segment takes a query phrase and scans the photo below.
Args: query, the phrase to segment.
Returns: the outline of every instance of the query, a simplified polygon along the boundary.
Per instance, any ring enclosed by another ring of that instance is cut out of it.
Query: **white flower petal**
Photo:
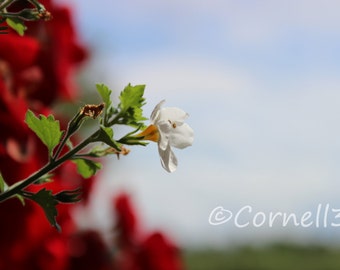
[[[184,111],[178,108],[174,107],[170,107],[166,108],[162,108],[159,112],[159,121],[170,121],[173,123],[177,123],[177,124],[181,123],[185,122],[184,121],[188,116],[188,114]]]
[[[163,150],[159,147],[158,149],[161,160],[161,163],[164,169],[170,173],[175,171],[177,167],[178,162],[176,157],[172,151],[169,144],[168,144],[165,150]]]
[[[158,121],[157,124],[158,129],[160,133],[170,135],[170,132],[171,134],[173,128],[169,121]]]
[[[156,122],[159,115],[161,106],[165,103],[165,100],[163,100],[157,104],[151,114],[150,119],[152,123],[155,123]]]
[[[164,150],[168,147],[169,143],[169,134],[160,132],[159,135],[158,147],[162,149],[163,150]]]
[[[187,124],[185,123],[181,125],[176,127],[177,128],[173,128],[169,138],[171,146],[173,146],[177,148],[182,149],[192,145],[193,143],[194,137],[194,133],[193,129]]]

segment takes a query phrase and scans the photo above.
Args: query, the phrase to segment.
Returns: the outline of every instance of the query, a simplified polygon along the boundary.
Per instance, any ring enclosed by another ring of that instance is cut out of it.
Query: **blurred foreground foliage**
[[[236,249],[221,250],[187,251],[183,254],[187,270],[273,270],[285,270],[289,269],[298,270],[331,270],[340,269],[340,248],[334,249],[316,245],[306,246],[287,244],[276,244],[271,246],[261,247],[244,247]]]

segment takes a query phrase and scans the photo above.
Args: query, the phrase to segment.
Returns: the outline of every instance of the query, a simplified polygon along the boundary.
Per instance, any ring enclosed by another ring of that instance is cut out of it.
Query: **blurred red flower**
[[[149,235],[146,238],[141,244],[139,258],[141,269],[156,270],[179,270],[183,268],[179,254],[179,250],[163,233],[159,232],[154,232]]]
[[[23,38],[12,32],[0,36],[0,172],[9,185],[25,178],[47,163],[47,150],[23,121],[28,108],[39,114],[49,115],[52,111],[51,106],[61,99],[75,100],[77,96],[73,73],[78,66],[86,59],[87,51],[78,41],[72,20],[72,15],[69,8],[56,5],[50,0],[41,1],[52,14],[53,20],[46,22],[36,22],[28,23],[28,30]],[[0,270],[16,269],[37,270],[85,269],[152,270],[182,270],[178,249],[165,235],[159,232],[148,234],[141,233],[139,221],[128,195],[122,194],[114,200],[114,205],[116,221],[114,230],[116,235],[115,241],[108,245],[97,231],[79,231],[72,217],[73,204],[58,205],[58,215],[57,220],[62,229],[61,234],[51,227],[39,205],[26,200],[25,207],[16,198],[0,203],[0,211],[2,218],[0,225]],[[53,182],[30,187],[30,191],[37,191],[44,187],[54,192],[83,186],[83,204],[86,204],[95,178],[84,180],[77,174],[75,164],[67,162],[53,172]],[[13,10],[27,6],[27,1],[19,0]],[[66,123],[61,120],[61,125],[65,127]]]
[[[133,209],[130,199],[128,195],[123,193],[118,196],[114,201],[115,214],[117,221],[115,229],[117,234],[117,240],[120,246],[123,247],[131,245],[136,241],[138,237],[137,230],[137,220],[136,215]]]
[[[59,98],[73,100],[77,97],[77,90],[73,79],[73,72],[87,57],[87,51],[77,40],[76,32],[73,25],[71,12],[68,7],[55,5],[52,1],[39,1],[52,13],[53,19],[49,21],[43,21],[27,23],[28,28],[24,37],[20,37],[12,31],[6,35],[0,35],[0,59],[8,63],[13,78],[16,85],[12,90],[18,94],[23,95],[30,101],[38,101],[45,105],[50,105]],[[31,5],[26,1],[21,0],[16,2],[13,9],[31,8]]]
[[[82,232],[75,234],[70,238],[69,242],[70,258],[70,262],[69,269],[84,269],[111,270],[113,269],[112,262],[111,253],[98,232],[89,230],[89,231]]]
[[[73,69],[86,57],[86,50],[77,43],[74,29],[71,20],[71,14],[67,8],[54,6],[52,2],[48,1],[49,8],[55,19],[49,22],[31,23],[28,27],[29,31],[22,38],[13,32],[0,36],[0,130],[0,171],[8,184],[12,184],[27,177],[47,163],[47,150],[30,130],[24,122],[26,112],[28,107],[37,113],[48,115],[52,111],[48,106],[62,98],[75,98],[75,94],[71,76]],[[0,204],[0,212],[3,218],[0,224],[1,237],[0,246],[0,269],[67,269],[69,261],[68,241],[76,228],[70,213],[72,205],[59,205],[58,210],[58,222],[64,231],[59,234],[48,222],[41,208],[27,200],[25,207],[17,199],[10,199]],[[82,180],[77,174],[74,167],[67,166],[62,167],[55,172],[54,182],[48,185],[50,189],[57,191],[78,186]],[[26,1],[18,1],[16,5],[23,5]],[[42,185],[34,188],[41,189]]]
[[[139,227],[137,226],[138,222],[137,216],[132,206],[130,197],[126,194],[122,192],[114,201],[115,208],[116,224],[115,231],[117,235],[115,245],[119,250],[118,256],[116,258],[116,268],[122,270],[179,270],[183,269],[179,250],[166,235],[160,232],[142,233]]]

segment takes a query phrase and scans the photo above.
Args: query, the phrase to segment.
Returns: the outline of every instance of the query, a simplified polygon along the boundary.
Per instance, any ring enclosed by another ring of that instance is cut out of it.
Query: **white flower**
[[[151,115],[151,124],[141,133],[137,136],[141,137],[145,140],[151,140],[158,143],[158,149],[163,168],[169,172],[173,172],[176,170],[178,162],[176,157],[171,148],[172,147],[182,149],[192,145],[194,136],[193,129],[183,121],[188,117],[188,114],[182,110],[176,107],[162,108],[161,107],[165,101],[163,100],[156,106]]]

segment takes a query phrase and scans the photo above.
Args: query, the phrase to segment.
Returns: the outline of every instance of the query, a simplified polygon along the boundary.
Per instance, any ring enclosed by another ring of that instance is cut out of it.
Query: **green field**
[[[278,244],[262,248],[256,248],[246,247],[231,251],[230,250],[224,251],[211,251],[187,251],[183,254],[187,270],[288,270],[340,270],[340,249],[332,249],[319,246],[301,246]]]

